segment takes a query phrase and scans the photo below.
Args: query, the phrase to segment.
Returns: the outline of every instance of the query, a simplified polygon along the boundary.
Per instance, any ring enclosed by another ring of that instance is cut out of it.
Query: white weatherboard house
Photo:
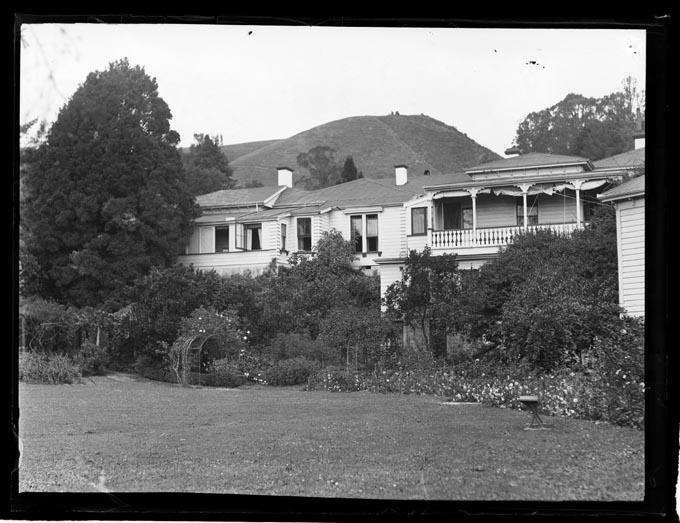
[[[274,262],[285,265],[290,254],[310,252],[323,231],[336,229],[356,246],[355,266],[380,272],[382,295],[391,283],[398,280],[408,252],[430,246],[433,254],[456,253],[462,268],[477,268],[511,242],[517,233],[539,229],[550,229],[566,235],[588,222],[594,205],[598,204],[596,192],[607,188],[610,182],[624,178],[628,173],[625,166],[599,166],[584,158],[540,153],[530,153],[482,164],[460,173],[410,176],[405,165],[395,166],[394,178],[374,179],[364,178],[314,191],[304,191],[293,187],[293,172],[286,168],[279,168],[279,186],[219,191],[196,198],[204,214],[197,219],[191,241],[179,263],[202,269],[214,269],[222,274],[245,271],[260,272]]]
[[[600,199],[605,202],[613,202],[616,209],[617,242],[619,289],[619,302],[627,314],[631,316],[644,317],[645,311],[645,176],[641,175],[626,182],[600,195]]]

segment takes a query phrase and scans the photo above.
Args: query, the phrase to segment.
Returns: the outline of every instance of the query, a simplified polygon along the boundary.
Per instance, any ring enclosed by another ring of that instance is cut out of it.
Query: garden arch
[[[197,335],[183,335],[175,341],[173,348],[173,369],[176,375],[178,382],[183,385],[188,385],[192,369],[198,369],[198,374],[199,386],[204,362],[202,358],[204,348],[209,341],[218,342],[218,336],[211,334],[201,334]]]

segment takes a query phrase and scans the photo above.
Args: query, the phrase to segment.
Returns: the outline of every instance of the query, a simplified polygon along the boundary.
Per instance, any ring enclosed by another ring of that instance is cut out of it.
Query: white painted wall
[[[380,266],[380,286],[381,298],[385,298],[385,293],[389,285],[402,279],[402,271],[403,265],[397,264],[386,264]],[[381,305],[381,310],[386,311],[384,305]]]
[[[620,304],[630,316],[644,316],[645,312],[645,258],[645,219],[644,215],[645,207],[644,197],[635,199],[616,203],[617,239],[619,278],[619,298]]]
[[[186,266],[192,265],[199,270],[209,270],[213,269],[221,275],[225,275],[249,271],[253,274],[259,274],[268,267],[274,257],[278,264],[287,264],[286,256],[280,256],[278,250],[272,249],[270,250],[246,251],[240,251],[223,253],[183,255],[178,257],[178,264]]]

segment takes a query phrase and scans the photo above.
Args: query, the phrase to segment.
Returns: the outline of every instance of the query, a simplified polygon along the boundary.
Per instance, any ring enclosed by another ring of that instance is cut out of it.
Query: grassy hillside
[[[472,140],[455,128],[424,115],[390,115],[385,116],[362,116],[345,118],[315,127],[286,139],[264,142],[263,146],[241,155],[228,157],[234,172],[234,176],[241,184],[257,178],[266,185],[276,184],[276,166],[287,166],[295,170],[298,175],[307,174],[297,164],[297,155],[316,146],[326,145],[335,149],[338,163],[342,163],[347,155],[352,156],[358,169],[371,178],[393,177],[393,165],[406,164],[412,174],[422,174],[427,169],[432,174],[459,172],[470,166],[501,158],[497,154]]]
[[[277,139],[278,140],[266,140],[236,144],[224,145],[220,148],[230,162],[244,155],[252,152],[266,146],[281,141]]]

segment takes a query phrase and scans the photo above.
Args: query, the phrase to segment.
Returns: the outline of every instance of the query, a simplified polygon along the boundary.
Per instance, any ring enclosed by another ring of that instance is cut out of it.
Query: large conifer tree
[[[29,282],[45,296],[76,305],[101,305],[153,266],[165,266],[171,263],[185,244],[196,209],[193,199],[187,190],[179,152],[176,147],[180,136],[170,128],[171,111],[164,100],[159,97],[157,83],[139,66],[130,66],[126,58],[109,65],[108,69],[91,73],[61,110],[45,141],[30,157],[32,165],[25,180],[26,198],[22,215],[23,227],[29,231],[27,250],[39,264],[40,282]]]

